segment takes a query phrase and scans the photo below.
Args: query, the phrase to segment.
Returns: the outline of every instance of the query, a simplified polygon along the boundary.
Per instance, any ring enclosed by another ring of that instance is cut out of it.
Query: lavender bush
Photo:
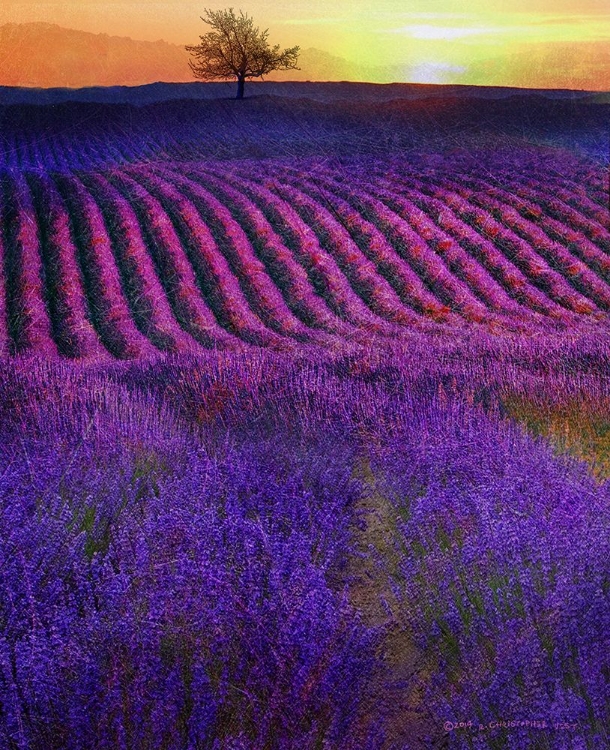
[[[378,490],[394,504],[394,552],[384,562],[397,600],[396,617],[417,636],[421,648],[429,657],[429,670],[423,678],[426,699],[435,716],[451,723],[472,722],[472,728],[458,729],[452,737],[455,747],[500,748],[549,747],[600,747],[608,745],[610,654],[609,486],[597,484],[581,465],[558,460],[544,443],[534,441],[510,424],[501,424],[481,414],[466,414],[456,403],[412,414],[414,424],[379,453],[373,471],[379,482]],[[493,722],[517,721],[509,730],[488,726]],[[547,732],[524,724],[546,721]]]
[[[123,391],[114,402],[107,391],[100,404],[94,391],[75,408],[90,413],[70,415],[70,407],[63,409],[64,424],[36,424],[45,408],[24,415],[31,437],[6,439],[2,463],[1,566],[0,736],[6,748],[98,748],[315,747],[321,743],[357,748],[366,742],[372,718],[362,714],[374,655],[375,633],[362,626],[336,580],[349,548],[349,517],[359,488],[350,475],[350,450],[323,440],[298,454],[282,435],[249,446],[241,442],[210,454],[167,414],[142,416],[143,402]],[[117,420],[127,409],[132,419]]]
[[[453,730],[449,741],[463,747],[598,747],[608,741],[608,485],[593,479],[584,464],[554,454],[546,441],[529,435],[507,417],[511,399],[529,397],[532,410],[586,402],[607,415],[607,345],[595,336],[511,342],[484,337],[434,340],[424,335],[376,351],[362,348],[299,357],[257,350],[171,358],[156,362],[58,366],[34,360],[0,368],[1,445],[0,584],[0,737],[7,748],[380,748],[409,745],[409,737],[396,728],[393,679],[384,644],[389,632],[404,631],[422,654],[420,669],[403,681],[402,696],[421,696],[410,708],[423,719],[425,747],[443,741],[443,722],[472,722],[476,729]],[[376,621],[352,594],[367,558],[374,566],[383,621]],[[361,547],[371,502],[384,507],[381,548]],[[477,728],[494,721],[547,721],[548,727]]]

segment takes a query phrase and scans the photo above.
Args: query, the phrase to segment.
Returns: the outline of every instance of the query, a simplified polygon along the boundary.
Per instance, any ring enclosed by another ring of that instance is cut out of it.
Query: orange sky
[[[373,71],[370,80],[380,79],[390,71],[394,80],[426,82],[469,82],[535,86],[538,80],[547,82],[553,69],[555,85],[569,87],[584,80],[590,82],[589,88],[610,89],[610,0],[428,0],[333,0],[253,0],[239,7],[253,15],[257,24],[270,30],[270,41],[287,46],[315,47]],[[143,40],[164,40],[178,44],[193,43],[209,28],[198,18],[206,4],[187,0],[107,0],[39,0],[33,3],[22,0],[0,0],[0,23],[42,21],[80,30],[126,36]],[[227,7],[226,1],[207,4],[212,10]]]

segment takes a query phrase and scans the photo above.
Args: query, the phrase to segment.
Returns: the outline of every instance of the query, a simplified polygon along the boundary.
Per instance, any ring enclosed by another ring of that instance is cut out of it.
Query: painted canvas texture
[[[102,2],[4,0],[0,12],[0,750],[601,750],[610,744],[610,8],[599,0],[381,2],[304,0],[203,7],[186,0]]]

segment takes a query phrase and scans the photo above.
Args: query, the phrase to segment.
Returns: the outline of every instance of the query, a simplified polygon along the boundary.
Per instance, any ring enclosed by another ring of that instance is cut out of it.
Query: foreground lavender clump
[[[97,423],[79,442],[75,430],[54,436],[55,444],[25,439],[4,450],[2,459],[0,537],[1,638],[0,643],[0,745],[7,748],[209,748],[315,747],[321,742],[357,747],[367,740],[357,726],[359,706],[371,671],[372,639],[340,592],[329,585],[347,552],[349,511],[358,489],[350,477],[348,453],[338,463],[324,444],[294,456],[281,440],[226,449],[214,458],[159,425],[153,439],[121,434],[120,426]]]
[[[555,454],[548,440],[528,435],[511,414],[535,426],[569,414],[568,428],[595,433],[593,467],[604,469],[604,426],[608,421],[608,345],[597,336],[515,339],[455,335],[452,339],[413,336],[406,345],[285,355],[255,349],[137,363],[82,365],[23,359],[0,367],[0,747],[22,750],[113,748],[332,750],[440,747],[443,740],[467,748],[597,748],[608,744],[610,673],[610,500],[608,483],[577,461]],[[390,657],[389,638],[399,630],[418,648],[419,660],[413,667]],[[549,726],[479,729],[479,723],[545,720]],[[472,722],[473,727],[443,732],[446,722]]]
[[[379,454],[375,468],[380,490],[395,509],[394,553],[385,560],[405,626],[411,628],[424,652],[431,654],[432,674],[423,679],[427,700],[435,715],[458,728],[450,729],[455,748],[604,747],[608,745],[610,670],[610,486],[597,484],[582,467],[557,460],[547,445],[535,442],[510,425],[501,425],[481,415],[474,417],[451,405],[418,415],[410,431],[397,438]],[[500,722],[518,722],[517,726],[497,727]]]

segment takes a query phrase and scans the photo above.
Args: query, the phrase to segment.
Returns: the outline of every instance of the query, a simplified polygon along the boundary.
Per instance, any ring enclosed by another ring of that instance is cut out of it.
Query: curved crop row
[[[0,181],[0,357],[5,355],[9,352],[11,340],[8,325],[8,316],[6,296],[6,278],[5,267],[6,251],[3,228],[7,225],[6,217],[7,208],[4,196],[4,187]]]
[[[521,174],[512,178],[516,185],[523,185],[527,189],[538,193],[539,197],[544,200],[550,198],[554,201],[561,202],[571,207],[583,216],[598,221],[602,226],[608,224],[607,203],[607,195],[605,205],[592,197],[586,185],[574,184],[567,185],[559,180],[550,180],[543,185],[537,180],[526,174]],[[517,187],[516,193],[519,194],[521,188]]]
[[[503,222],[531,244],[549,263],[554,265],[583,294],[592,298],[594,302],[604,309],[608,309],[610,298],[610,286],[598,276],[596,272],[603,274],[610,268],[610,257],[591,245],[590,241],[563,223],[547,217],[547,213],[521,196],[515,196],[480,180],[469,179],[461,177],[460,181],[478,187],[477,195],[472,198],[483,207],[487,207],[502,218]],[[570,241],[568,247],[558,240]]]
[[[464,297],[470,302],[472,308],[476,302],[475,297],[491,310],[483,310],[479,305],[475,314],[488,314],[492,311],[511,314],[523,312],[484,268],[464,251],[459,244],[440,229],[426,216],[424,212],[404,195],[397,195],[374,184],[367,186],[359,180],[350,180],[349,188],[335,179],[325,177],[326,182],[336,194],[340,193],[350,199],[353,205],[363,206],[366,212],[366,199],[373,193],[379,205],[383,203],[399,217],[408,223],[429,248],[426,254],[427,268],[423,257],[421,265],[425,270],[422,277],[438,279],[439,259],[444,263],[449,273],[453,274],[456,280],[445,296],[452,295],[464,304]],[[319,174],[315,180],[320,181]]]
[[[573,201],[567,201],[568,190],[560,187],[553,191],[553,204],[549,203],[548,189],[542,188],[537,181],[527,178],[514,179],[514,190],[509,191],[494,184],[487,188],[493,194],[501,195],[503,201],[518,210],[523,217],[531,220],[551,238],[563,245],[573,254],[577,256],[610,284],[610,226],[608,222],[610,218],[610,210],[606,212],[605,222],[602,215],[596,217],[587,210],[582,200],[582,191],[574,191],[572,195]],[[484,179],[478,178],[479,184],[490,185]]]
[[[66,207],[53,182],[47,175],[30,176],[30,178],[38,214],[42,243],[47,259],[47,285],[49,293],[49,303],[55,336],[60,351],[68,357],[102,357],[107,354],[92,323],[82,272],[78,260],[79,253],[73,241],[69,217]]]
[[[433,193],[429,192],[426,184],[413,180],[409,180],[409,188],[400,187],[398,193],[394,182],[389,180],[383,185],[397,195],[405,195],[450,237],[454,238],[466,251],[480,263],[507,293],[512,298],[524,308],[544,315],[561,316],[563,313],[560,308],[530,282],[526,275],[497,248],[491,236],[486,236],[473,228],[464,218],[467,208],[464,201],[460,196],[438,188]]]
[[[69,207],[74,233],[83,263],[85,280],[89,288],[93,317],[105,345],[115,356],[130,358],[152,353],[150,343],[136,327],[123,287],[103,216],[94,200],[77,177],[57,176],[56,183],[61,194]]]
[[[490,199],[494,207],[481,207],[481,199],[479,195],[467,190],[462,190],[451,181],[439,181],[440,185],[451,193],[458,193],[465,201],[466,208],[465,214],[475,227],[482,229],[489,235],[496,238],[496,243],[527,276],[552,299],[567,309],[579,313],[589,313],[595,311],[595,305],[575,290],[562,275],[552,268],[542,255],[534,247],[515,232],[509,225],[510,215],[504,214],[502,205]]]
[[[448,271],[460,279],[469,290],[488,307],[498,313],[507,314],[523,314],[522,308],[516,304],[503,287],[477,262],[448,234],[439,227],[411,200],[404,196],[398,196],[389,191],[376,188],[375,192],[383,202],[409,223],[413,230],[443,259]]]
[[[348,331],[342,320],[334,316],[321,297],[316,294],[306,273],[261,211],[245,194],[207,171],[204,178],[201,173],[189,171],[187,176],[175,170],[166,169],[164,173],[171,175],[172,183],[182,185],[190,189],[202,185],[230,211],[233,219],[240,228],[256,256],[262,259],[266,272],[284,298],[289,308],[307,327],[324,330],[334,334]]]
[[[371,314],[378,318],[392,323],[407,324],[413,322],[413,317],[407,313],[400,299],[385,278],[379,275],[376,265],[367,258],[329,208],[319,203],[297,188],[285,182],[272,178],[267,178],[267,187],[291,203],[304,221],[314,230],[321,244],[333,257],[346,276],[350,280],[355,291],[367,305]]]
[[[300,174],[289,178],[291,183],[311,197],[323,203],[330,210],[356,243],[362,252],[376,267],[378,271],[395,290],[403,303],[417,312],[429,315],[438,319],[445,319],[450,312],[450,308],[437,299],[411,267],[396,251],[376,225],[364,217],[359,211],[355,209],[350,201],[339,196],[339,192],[334,184],[329,189],[316,173],[316,180],[302,178]]]
[[[267,268],[256,255],[248,238],[240,224],[233,217],[226,206],[202,185],[181,179],[157,166],[153,180],[161,178],[166,190],[179,199],[186,198],[198,212],[205,224],[217,252],[221,253],[224,263],[220,270],[220,279],[235,277],[239,288],[241,300],[245,306],[244,318],[253,314],[269,328],[281,335],[307,341],[315,334],[295,316],[286,303],[282,295],[268,274]],[[153,176],[149,173],[148,180]]]
[[[439,254],[414,230],[409,221],[372,194],[371,190],[360,189],[349,192],[351,204],[358,207],[373,224],[378,227],[403,259],[411,265],[439,300],[461,313],[465,318],[473,320],[482,320],[489,312],[464,284],[449,271]]]
[[[608,206],[608,194],[610,186],[607,170],[579,171],[569,179],[564,175],[558,175],[556,171],[545,171],[543,179],[537,179],[532,177],[531,171],[522,168],[512,169],[509,180],[520,180],[536,188],[544,186],[543,193],[548,192],[566,202],[571,202],[577,198],[584,201],[585,205],[589,205],[595,210],[601,209],[605,210]],[[566,195],[571,197],[566,199]]]
[[[552,192],[529,180],[524,180],[515,192],[518,197],[531,199],[538,207],[542,215],[567,226],[579,239],[583,239],[597,246],[605,253],[610,253],[610,205],[602,207],[592,201],[588,200],[587,196],[576,193],[570,195],[565,189]]]
[[[381,331],[385,330],[384,321],[372,313],[351,286],[350,281],[333,256],[323,245],[314,231],[295,209],[291,203],[259,181],[227,173],[227,180],[243,189],[261,207],[268,219],[279,231],[283,239],[306,270],[315,287],[321,294],[335,314],[352,325],[370,330]]]
[[[610,230],[601,224],[602,214],[584,191],[555,176],[555,187],[544,187],[544,164],[534,180],[512,164],[501,174],[487,174],[482,166],[441,173],[427,162],[347,163],[341,168],[289,159],[233,163],[157,161],[92,172],[6,172],[1,175],[0,260],[4,272],[0,290],[0,354],[24,353],[86,358],[151,356],[159,352],[187,352],[197,347],[234,348],[249,344],[292,350],[300,343],[335,347],[341,339],[366,341],[371,333],[398,337],[410,329],[470,323],[511,330],[606,321],[610,306]],[[99,160],[103,137],[93,129],[85,138],[77,132],[72,149],[24,138],[28,161],[50,157],[65,167]],[[128,145],[118,135],[106,163],[133,158]],[[149,145],[152,150],[175,148],[170,139]]]
[[[537,310],[569,321],[571,313],[583,314],[593,312],[596,308],[592,303],[573,290],[562,276],[548,266],[544,259],[537,255],[529,245],[494,217],[491,213],[468,200],[469,194],[454,184],[431,178],[425,181],[414,179],[409,180],[410,186],[433,198],[437,198],[442,204],[449,207],[461,221],[487,242],[488,247],[493,247],[494,253],[502,255],[511,267],[512,273],[507,278],[512,288],[521,289],[528,286],[528,294],[532,302],[536,299],[539,304]]]
[[[522,236],[523,228],[511,207],[490,196],[482,196],[478,191],[465,187],[455,180],[439,179],[432,187],[432,191],[438,185],[451,194],[459,194],[465,202],[467,213],[476,226],[484,226],[486,232],[497,238],[496,242],[508,256],[523,270],[524,274],[553,300],[567,309],[582,313],[591,313],[597,307],[573,288],[569,279],[565,278],[556,266],[555,259],[547,260],[544,246],[539,246],[538,240],[525,240]]]
[[[360,329],[335,314],[332,308],[314,286],[310,277],[291,249],[286,246],[276,223],[272,226],[263,210],[252,198],[244,184],[232,183],[228,173],[223,172],[217,177],[212,167],[198,163],[172,168],[158,164],[152,167],[191,201],[212,234],[217,247],[229,264],[256,316],[267,326],[267,330],[300,341],[335,346],[338,337],[360,337]]]
[[[380,191],[386,202],[404,215],[431,242],[436,235],[435,249],[440,255],[453,239],[466,254],[460,257],[465,265],[469,256],[482,266],[499,288],[498,293],[519,317],[523,317],[533,312],[550,315],[559,319],[566,319],[567,311],[536,287],[528,276],[498,245],[494,228],[489,231],[486,221],[473,222],[469,212],[471,206],[458,194],[439,185],[433,185],[433,181],[420,179],[412,175],[405,176],[385,172],[372,183],[371,191]],[[514,300],[520,307],[513,308],[510,300]],[[463,269],[459,275],[466,280]]]
[[[149,194],[138,182],[119,170],[115,170],[108,174],[108,179],[125,196],[132,206],[138,218],[139,226],[143,231],[147,245],[153,257],[176,315],[181,325],[201,344],[207,348],[230,344],[234,338],[219,325],[210,308],[203,299],[195,274],[174,227],[169,217],[158,200]]]
[[[130,170],[126,173],[160,203],[177,230],[183,244],[186,248],[201,289],[220,324],[225,326],[229,331],[252,343],[261,344],[278,343],[272,331],[265,327],[251,309],[236,278],[224,256],[219,249],[207,223],[203,220],[193,202],[157,174],[146,175],[140,170]]]
[[[58,354],[52,331],[52,327],[46,300],[45,271],[41,251],[38,223],[29,186],[21,172],[5,176],[5,231],[4,238],[7,317],[8,326],[16,353],[36,352],[50,357]]]
[[[131,305],[136,320],[141,330],[159,349],[170,351],[185,351],[191,348],[194,342],[178,324],[172,311],[141,233],[135,213],[131,205],[118,190],[100,174],[90,174],[83,178],[84,183],[94,197],[105,217],[111,239],[121,260]]]

